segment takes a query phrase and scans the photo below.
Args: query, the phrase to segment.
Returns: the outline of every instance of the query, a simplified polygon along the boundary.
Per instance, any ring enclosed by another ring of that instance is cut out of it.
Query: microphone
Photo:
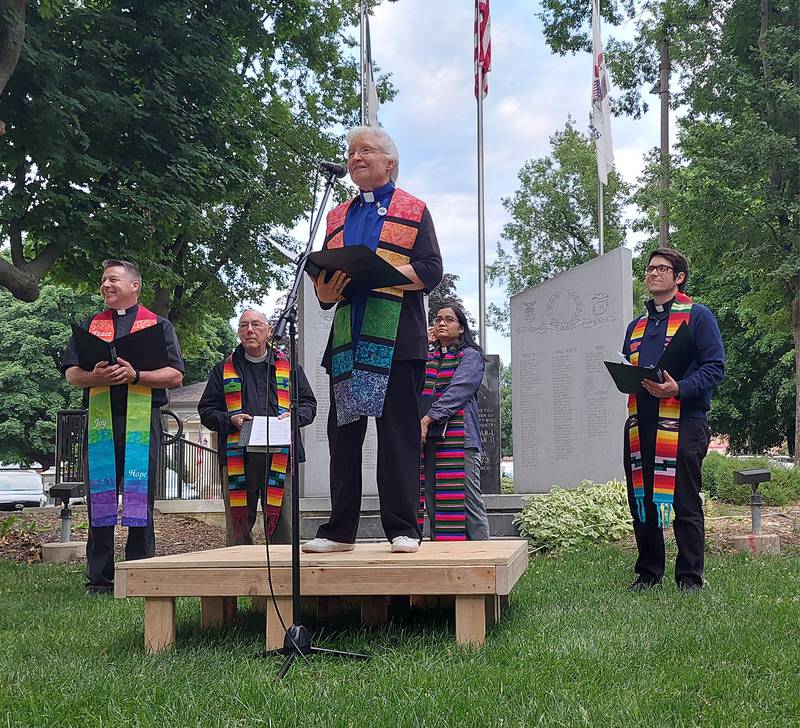
[[[338,178],[342,178],[347,174],[347,170],[345,166],[338,163],[326,161],[319,161],[318,166],[319,170]]]

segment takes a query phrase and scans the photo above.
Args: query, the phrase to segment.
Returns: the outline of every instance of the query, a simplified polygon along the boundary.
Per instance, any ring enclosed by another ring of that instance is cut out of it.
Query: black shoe
[[[85,596],[89,596],[112,595],[114,590],[113,586],[95,585],[90,585],[86,587]]]
[[[661,580],[654,581],[650,581],[644,580],[638,578],[628,587],[628,591],[633,592],[641,592],[661,585]]]
[[[690,593],[699,592],[703,590],[704,586],[701,584],[690,582],[679,582],[677,586],[679,592],[684,593]]]

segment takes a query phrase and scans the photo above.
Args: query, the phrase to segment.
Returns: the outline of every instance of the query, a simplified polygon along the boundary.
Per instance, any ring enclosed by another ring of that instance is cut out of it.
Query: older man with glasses
[[[362,492],[362,448],[369,416],[375,418],[378,438],[377,478],[382,526],[394,552],[416,552],[421,536],[418,524],[420,422],[417,398],[422,389],[427,351],[427,333],[423,294],[432,290],[442,279],[442,261],[430,212],[423,201],[395,186],[400,161],[395,144],[385,131],[376,127],[359,127],[348,132],[348,171],[361,192],[353,199],[338,206],[327,215],[326,250],[364,244],[401,271],[411,282],[398,288],[355,289],[342,271],[321,272],[314,284],[322,308],[336,307],[330,338],[322,362],[331,379],[331,406],[328,423],[332,512],[329,522],[320,527],[316,538],[302,546],[305,552],[352,551],[357,534]]]
[[[653,367],[680,326],[687,325],[695,341],[694,353],[682,372],[663,371],[662,382],[643,380],[644,391],[628,397],[629,417],[625,427],[624,457],[629,501],[639,556],[635,566],[636,578],[630,590],[640,591],[660,584],[665,568],[664,531],[672,521],[678,552],[675,569],[675,577],[679,591],[690,592],[703,588],[704,546],[704,520],[701,498],[701,468],[710,440],[707,414],[715,388],[723,381],[725,356],[721,335],[714,314],[684,293],[689,274],[688,261],[675,249],[658,249],[652,252],[645,270],[647,287],[651,297],[646,303],[646,313],[629,324],[622,352],[633,365]]]
[[[252,544],[251,531],[256,521],[259,497],[268,522],[269,536],[276,542],[288,543],[290,532],[287,518],[278,519],[289,500],[285,495],[288,464],[288,448],[269,453],[249,452],[239,446],[239,433],[244,422],[256,416],[289,417],[289,362],[282,352],[270,348],[271,327],[263,312],[247,309],[242,313],[238,325],[239,344],[232,354],[213,368],[198,406],[202,424],[218,434],[218,450],[223,476],[229,545]],[[316,416],[316,400],[302,368],[298,366],[298,412],[300,428],[310,424]],[[299,460],[304,461],[302,442],[297,442]]]

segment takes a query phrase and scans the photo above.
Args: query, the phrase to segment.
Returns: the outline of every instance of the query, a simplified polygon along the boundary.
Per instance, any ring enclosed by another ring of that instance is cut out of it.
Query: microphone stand
[[[292,581],[292,624],[286,631],[283,648],[277,651],[286,657],[278,674],[279,680],[284,677],[297,657],[305,659],[308,654],[323,654],[364,660],[371,659],[369,655],[324,649],[313,646],[310,633],[301,623],[300,554],[299,479],[298,444],[300,440],[298,405],[297,349],[296,342],[297,303],[309,256],[329,197],[337,176],[336,171],[326,168],[326,186],[317,217],[314,221],[305,250],[298,260],[292,289],[287,296],[286,305],[275,326],[273,337],[274,342],[279,342],[283,339],[288,325],[290,350],[289,362],[290,368],[290,389],[291,445],[290,449],[291,479],[291,531]]]

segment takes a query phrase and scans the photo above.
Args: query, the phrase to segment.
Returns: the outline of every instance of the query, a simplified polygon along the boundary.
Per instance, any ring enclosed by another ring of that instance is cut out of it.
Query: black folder
[[[413,282],[387,261],[378,255],[365,245],[350,246],[319,251],[310,254],[306,270],[311,275],[316,278],[321,270],[325,270],[329,277],[337,270],[343,270],[351,280],[351,285],[361,288],[378,288],[407,285]]]
[[[695,355],[695,341],[687,325],[682,323],[660,357],[658,362],[652,367],[641,367],[615,362],[604,362],[619,391],[628,394],[636,394],[642,390],[642,380],[647,379],[660,383],[664,381],[663,372],[667,371],[674,379],[679,380],[684,374]]]
[[[78,325],[72,324],[73,339],[80,367],[90,372],[98,362],[105,361],[114,364],[119,356],[141,371],[150,371],[169,366],[163,323],[156,324],[116,339],[108,343]]]

